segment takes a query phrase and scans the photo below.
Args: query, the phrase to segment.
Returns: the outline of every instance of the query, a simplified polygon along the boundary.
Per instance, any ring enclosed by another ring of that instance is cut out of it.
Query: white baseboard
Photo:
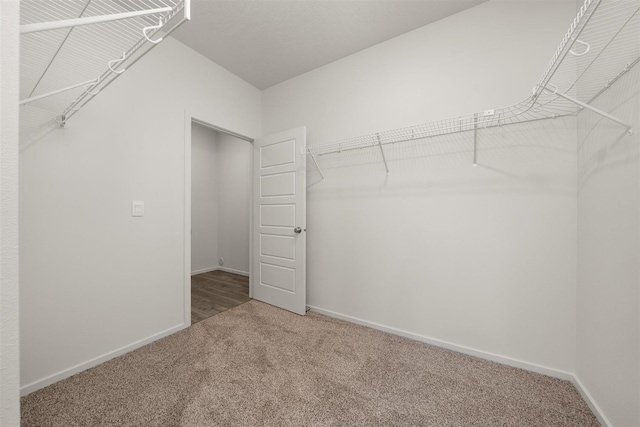
[[[221,266],[217,268],[218,270],[226,272],[244,276],[248,277],[250,276],[249,272],[246,272],[229,268]]]
[[[605,415],[603,411],[595,401],[592,396],[577,376],[578,375],[573,375],[571,381],[574,386],[588,405],[598,420],[602,425],[607,427],[611,427],[612,425]]]
[[[109,360],[127,353],[159,339],[165,337],[190,326],[183,323],[158,333],[102,355],[59,372],[21,387],[20,391],[21,397],[45,387],[88,369],[96,366]]]
[[[218,270],[219,269],[216,265],[216,267],[210,267],[198,270],[192,271],[191,274],[192,276],[195,275],[209,272]]]
[[[221,266],[217,266],[215,267],[207,268],[191,272],[192,277],[194,275],[210,272],[213,271],[222,271],[226,272],[240,275],[248,277],[250,276],[249,272],[246,272],[229,268]]]
[[[364,320],[317,307],[311,306],[307,306],[313,311],[331,317],[347,321],[378,330],[397,335],[417,341],[465,354],[505,365],[518,368],[537,373],[572,382],[575,376],[571,373],[540,365],[471,348],[409,332],[399,329]]]

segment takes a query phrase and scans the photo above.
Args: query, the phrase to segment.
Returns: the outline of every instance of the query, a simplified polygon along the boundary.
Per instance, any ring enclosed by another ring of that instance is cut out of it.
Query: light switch
[[[144,215],[144,201],[139,201],[135,200],[133,201],[132,202],[132,217],[143,217]]]

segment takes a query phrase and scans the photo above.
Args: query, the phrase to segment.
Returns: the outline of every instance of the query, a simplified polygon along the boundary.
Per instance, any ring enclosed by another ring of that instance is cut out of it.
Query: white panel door
[[[306,301],[306,160],[302,153],[306,138],[306,127],[301,127],[260,138],[254,141],[253,231],[253,265],[252,274],[254,298],[301,315],[305,315]]]

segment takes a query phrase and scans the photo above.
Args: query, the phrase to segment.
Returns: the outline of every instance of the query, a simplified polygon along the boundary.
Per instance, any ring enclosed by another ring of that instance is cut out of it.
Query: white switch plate
[[[144,215],[144,201],[141,201],[135,200],[133,201],[132,202],[132,217],[143,217]]]

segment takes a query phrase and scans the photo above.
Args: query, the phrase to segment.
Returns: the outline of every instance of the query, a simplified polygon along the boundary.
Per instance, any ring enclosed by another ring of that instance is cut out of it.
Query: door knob
[[[300,234],[302,231],[301,227],[296,227],[295,226],[294,231],[296,234]]]

